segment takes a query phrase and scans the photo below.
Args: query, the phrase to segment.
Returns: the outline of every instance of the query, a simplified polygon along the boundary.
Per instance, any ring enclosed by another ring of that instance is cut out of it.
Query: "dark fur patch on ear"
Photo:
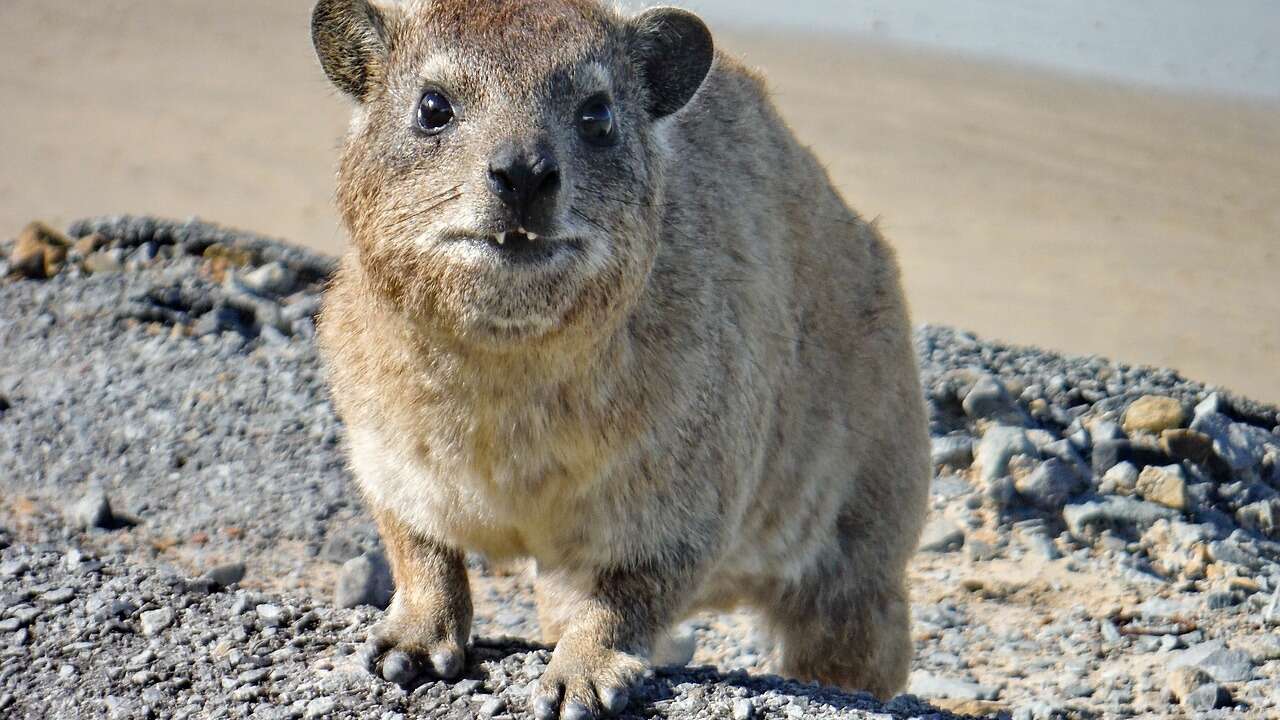
[[[358,100],[367,100],[373,87],[382,77],[388,51],[387,31],[382,13],[366,0],[319,0],[312,13],[312,37],[314,46],[326,75],[339,89]]]
[[[631,53],[642,69],[650,94],[649,109],[654,118],[666,117],[684,107],[695,94],[709,72],[714,60],[714,43],[709,29],[696,15],[677,8],[660,7],[651,9],[634,18],[630,24],[632,34]]]

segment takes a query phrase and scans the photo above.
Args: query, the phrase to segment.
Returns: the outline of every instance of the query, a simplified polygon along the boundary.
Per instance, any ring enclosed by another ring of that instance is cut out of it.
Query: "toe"
[[[430,655],[430,660],[432,669],[438,677],[447,680],[452,680],[457,678],[463,670],[465,665],[464,653],[461,648],[453,647],[441,647],[433,651]]]
[[[533,709],[536,720],[555,720],[559,715],[559,710],[561,695],[561,690],[557,685],[550,688],[541,688],[533,703]]]
[[[592,720],[596,716],[587,706],[580,702],[576,701],[571,701],[566,703],[561,714],[561,720]]]
[[[599,693],[601,704],[605,714],[610,716],[619,714],[628,706],[630,699],[630,694],[628,689],[623,686],[614,686],[606,688]]]
[[[398,650],[393,650],[387,654],[383,661],[382,674],[384,679],[406,688],[412,685],[421,675],[421,670],[417,663],[408,653]]]

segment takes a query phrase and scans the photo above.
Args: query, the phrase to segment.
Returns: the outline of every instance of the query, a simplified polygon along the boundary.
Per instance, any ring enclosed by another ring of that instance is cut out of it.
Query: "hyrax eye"
[[[578,125],[579,133],[585,141],[593,145],[603,147],[615,144],[617,139],[617,133],[614,110],[606,98],[594,97],[584,103],[578,113]]]
[[[438,91],[427,91],[421,98],[417,112],[417,122],[420,129],[429,134],[434,134],[440,132],[448,126],[454,119],[454,110],[448,98]]]

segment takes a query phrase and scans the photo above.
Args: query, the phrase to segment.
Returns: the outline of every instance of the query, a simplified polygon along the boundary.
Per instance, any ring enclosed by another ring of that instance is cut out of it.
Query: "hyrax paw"
[[[379,623],[371,630],[367,641],[361,651],[361,660],[369,672],[408,689],[429,676],[449,680],[458,679],[465,667],[466,659],[464,647],[456,639],[433,633],[407,630],[407,625],[392,618]]]
[[[561,651],[568,648],[557,649],[532,698],[532,707],[535,720],[586,720],[619,714],[629,704],[631,688],[649,672],[647,664],[636,656],[602,649],[593,653],[581,654]]]

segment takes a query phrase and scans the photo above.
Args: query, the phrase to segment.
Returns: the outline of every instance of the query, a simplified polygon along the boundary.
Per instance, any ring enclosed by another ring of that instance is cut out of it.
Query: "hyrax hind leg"
[[[470,633],[472,606],[464,557],[461,552],[414,532],[391,512],[377,512],[379,529],[391,563],[396,590],[386,616],[371,632],[364,659],[373,671],[378,672],[387,680],[409,687],[428,672],[445,679],[456,678],[465,667],[465,649]]]
[[[852,690],[862,690],[886,700],[898,693],[907,681],[912,651],[909,629],[909,606],[907,589],[900,572],[880,577],[867,577],[849,572],[815,578],[786,594],[782,601],[765,613],[781,644],[781,673],[786,676]]]

